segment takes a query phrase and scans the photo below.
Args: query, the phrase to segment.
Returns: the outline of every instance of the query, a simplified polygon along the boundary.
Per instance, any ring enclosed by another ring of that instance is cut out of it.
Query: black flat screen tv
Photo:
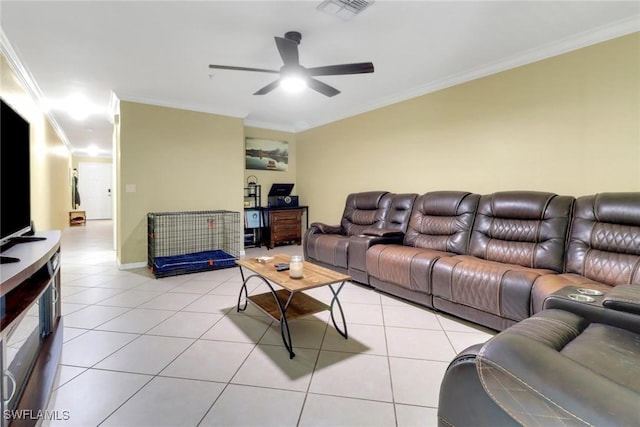
[[[8,105],[4,100],[0,99],[1,106],[0,113],[0,244],[4,244],[13,238],[23,235],[31,230],[30,176],[30,124]]]

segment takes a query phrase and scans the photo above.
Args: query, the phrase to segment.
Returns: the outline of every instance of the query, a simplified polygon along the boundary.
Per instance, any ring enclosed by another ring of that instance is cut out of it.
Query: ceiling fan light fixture
[[[354,74],[373,73],[375,68],[371,62],[340,64],[308,68],[302,66],[299,62],[298,46],[302,37],[300,33],[296,31],[285,32],[285,37],[274,37],[278,51],[284,64],[279,71],[266,69],[210,64],[209,69],[217,69],[275,73],[279,73],[280,77],[256,91],[253,95],[265,95],[279,87],[289,92],[300,92],[307,87],[328,97],[332,97],[339,94],[339,90],[313,77],[322,76],[333,76]]]
[[[290,75],[292,76],[287,76],[283,77],[280,81],[280,87],[286,91],[290,93],[298,93],[307,88],[307,82],[304,77],[295,75]]]

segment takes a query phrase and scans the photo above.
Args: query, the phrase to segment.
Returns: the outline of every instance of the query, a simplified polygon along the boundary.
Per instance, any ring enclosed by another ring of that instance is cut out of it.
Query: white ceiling
[[[40,1],[0,1],[2,41],[11,60],[19,62],[35,84],[34,91],[50,108],[50,115],[77,155],[91,145],[99,146],[102,155],[111,155],[112,133],[110,101],[113,93],[119,99],[201,111],[244,118],[246,125],[291,131],[304,130],[442,88],[640,30],[640,1],[494,1],[406,1],[378,0],[360,14],[347,21],[318,10],[319,1]],[[291,30],[301,31],[300,63],[308,67],[343,63],[373,61],[376,72],[372,74],[317,77],[343,92],[330,99],[309,89],[300,94],[288,94],[279,89],[260,97],[251,94],[278,77],[273,74],[208,69],[208,63],[276,69],[282,65],[273,37]],[[91,115],[85,121],[72,120],[61,102],[71,94],[82,94],[91,103]]]

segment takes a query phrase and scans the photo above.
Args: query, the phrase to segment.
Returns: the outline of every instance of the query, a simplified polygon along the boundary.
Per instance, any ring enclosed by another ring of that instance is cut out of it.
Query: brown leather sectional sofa
[[[443,311],[497,330],[502,330],[540,311],[547,296],[568,285],[605,290],[620,284],[640,284],[640,193],[604,193],[576,198],[543,192],[519,191],[482,195],[457,191],[439,191],[418,195],[376,191],[348,195],[340,225],[312,224],[305,234],[303,245],[306,260],[349,274],[358,282],[422,305]]]

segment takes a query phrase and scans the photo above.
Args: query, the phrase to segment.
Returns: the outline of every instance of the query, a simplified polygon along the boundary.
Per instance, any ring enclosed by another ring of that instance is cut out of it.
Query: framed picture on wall
[[[246,169],[284,171],[288,171],[288,142],[284,141],[255,138],[245,138]]]

